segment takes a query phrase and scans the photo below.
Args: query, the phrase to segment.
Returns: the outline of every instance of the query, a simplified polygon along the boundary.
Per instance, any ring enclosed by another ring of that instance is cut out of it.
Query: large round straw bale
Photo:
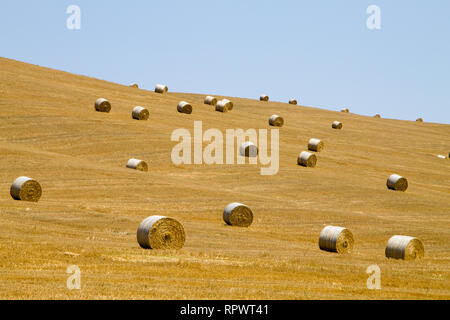
[[[177,106],[177,108],[178,112],[182,113],[191,114],[192,112],[192,108],[191,104],[188,103],[184,101],[181,101]]]
[[[34,202],[38,202],[42,194],[42,190],[41,186],[38,182],[31,178],[25,176],[21,176],[14,181],[10,189],[10,193],[13,199],[18,200]]]
[[[295,99],[290,99],[289,102],[289,104],[296,105],[297,105],[297,100]]]
[[[110,112],[111,108],[111,105],[109,101],[103,98],[100,98],[96,100],[95,105],[95,110],[99,112]]]
[[[129,85],[129,87],[138,88],[139,88],[139,87],[137,83],[133,83]]]
[[[230,101],[226,99],[221,99],[223,100],[218,101],[216,105],[216,109],[214,110],[221,112],[225,112],[229,111],[233,109],[233,103]]]
[[[342,107],[341,112],[348,113],[349,113],[349,109],[347,108],[343,108]]]
[[[297,163],[305,167],[315,167],[317,162],[317,158],[316,155],[306,151],[302,151],[304,152],[301,152],[299,156],[298,155]]]
[[[342,129],[343,125],[342,123],[338,121],[334,121],[332,124],[332,128],[335,129]]]
[[[223,213],[223,220],[229,225],[235,226],[246,227],[250,226],[253,220],[253,214],[250,208],[244,204],[238,203],[230,203],[225,209]]]
[[[137,231],[137,240],[140,246],[145,249],[180,249],[183,247],[185,240],[185,232],[181,223],[174,219],[163,216],[154,215],[147,218],[142,221]]]
[[[284,119],[281,117],[277,115],[272,115],[269,119],[269,125],[273,126],[282,127],[284,124]]]
[[[147,109],[140,106],[136,106],[132,111],[132,117],[133,119],[142,120],[147,120],[149,117],[149,112]]]
[[[211,106],[216,106],[217,102],[217,99],[215,97],[211,96],[206,96],[204,100],[204,104],[213,105]]]
[[[375,114],[374,117],[377,118],[381,118],[381,115],[379,114]]]
[[[336,252],[340,254],[347,253],[351,251],[353,247],[354,241],[353,235],[350,230],[342,227],[334,226],[326,226],[321,232],[319,238],[319,246],[321,250]]]
[[[260,101],[268,101],[269,99],[268,95],[263,94],[261,95],[260,96]]]
[[[148,165],[145,161],[133,158],[132,158],[128,160],[126,167],[128,168],[147,172],[148,170]]]
[[[163,94],[167,93],[168,89],[169,88],[165,85],[159,84],[157,84],[155,88],[155,92],[158,93]]]
[[[240,146],[239,152],[241,156],[252,157],[256,157],[258,153],[258,148],[252,142],[248,141],[247,141]]]
[[[387,258],[401,259],[406,260],[411,260],[424,257],[424,246],[421,240],[414,237],[398,235],[395,235],[389,239],[385,250],[385,254]]]
[[[417,118],[416,121],[419,122],[423,122],[423,119],[421,118]]]
[[[319,139],[311,138],[309,141],[308,146],[308,150],[313,151],[320,152],[324,147],[324,142]]]
[[[387,181],[387,185],[388,189],[396,190],[401,191],[406,191],[406,190],[408,187],[408,183],[407,179],[399,175],[395,174],[394,174],[390,176]]]

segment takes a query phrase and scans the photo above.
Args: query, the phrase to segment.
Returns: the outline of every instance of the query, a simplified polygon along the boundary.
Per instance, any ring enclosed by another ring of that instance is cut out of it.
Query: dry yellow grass
[[[274,102],[262,104],[257,100],[232,98],[235,107],[232,113],[221,114],[203,104],[204,95],[177,93],[161,94],[0,58],[0,299],[319,299],[450,299],[450,163],[434,156],[450,149],[450,125],[374,118]],[[275,112],[283,114],[288,123],[280,130],[280,170],[276,176],[261,176],[257,165],[172,165],[170,154],[175,142],[169,141],[173,129],[184,127],[192,130],[194,120],[203,120],[203,128],[270,128],[266,119]],[[155,214],[173,217],[182,223],[186,232],[185,247],[179,251],[142,250],[136,240],[136,231],[142,219]],[[425,244],[425,258],[419,261],[401,261],[385,259],[384,252],[388,239],[394,234],[406,234],[420,238]],[[329,224],[342,226],[352,230],[355,240],[354,251],[346,256],[318,250],[318,237],[323,227]],[[22,175],[31,176],[39,181],[44,191],[38,203],[13,201],[8,190],[15,178]],[[250,228],[229,228],[222,220],[222,211],[227,204],[235,201],[247,204],[255,215]],[[314,171],[297,166],[296,160],[304,142],[313,135],[328,142]],[[392,192],[386,188],[386,179],[393,171],[409,178],[410,186],[406,192]],[[365,268],[376,263],[381,269],[381,290],[367,290]],[[130,117],[130,106],[147,105],[158,121],[133,121]],[[81,271],[81,290],[68,290],[66,268],[70,265],[78,265]],[[149,161],[151,170],[145,174],[123,167],[130,155]],[[99,97],[106,97],[114,106],[109,114],[95,112],[93,102]],[[191,117],[180,116],[174,106],[181,100],[189,101],[196,110]],[[345,120],[345,129],[336,131],[329,126],[335,120]]]

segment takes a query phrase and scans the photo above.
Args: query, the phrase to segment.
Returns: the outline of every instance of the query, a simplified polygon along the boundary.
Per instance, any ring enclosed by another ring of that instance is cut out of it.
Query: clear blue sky
[[[153,90],[156,83],[167,84],[170,91],[217,94],[257,99],[262,92],[268,94],[272,100],[285,101],[292,97],[298,98],[301,104],[335,110],[346,106],[353,112],[365,115],[380,113],[383,117],[413,120],[420,116],[426,121],[450,123],[450,1],[363,0],[271,1],[230,0],[226,1],[175,1],[49,0],[33,1],[16,0],[0,2],[0,56],[125,84],[136,82],[142,87]],[[81,30],[70,30],[66,28],[67,7],[72,4],[81,7]],[[366,26],[367,15],[366,10],[369,5],[378,5],[381,10],[381,30],[369,30]]]

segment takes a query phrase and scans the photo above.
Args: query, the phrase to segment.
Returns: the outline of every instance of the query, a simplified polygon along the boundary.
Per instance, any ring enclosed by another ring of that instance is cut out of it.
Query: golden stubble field
[[[450,299],[450,159],[439,159],[436,155],[450,153],[450,125],[375,118],[283,103],[231,98],[235,105],[231,112],[223,114],[202,103],[205,95],[170,92],[166,95],[0,58],[0,299]],[[194,120],[202,120],[203,129],[217,128],[224,132],[228,128],[269,128],[267,119],[274,113],[285,118],[285,126],[280,129],[280,168],[277,175],[261,176],[258,165],[173,165],[170,151],[177,144],[169,139],[174,128],[188,128],[192,133]],[[142,219],[154,214],[171,216],[183,223],[187,236],[184,248],[179,251],[142,250],[136,240],[136,230]],[[418,261],[396,261],[385,259],[384,250],[388,239],[395,234],[416,236],[425,243],[425,259]],[[343,255],[319,251],[317,239],[322,228],[328,224],[348,227],[355,236],[354,253]],[[21,175],[32,177],[42,183],[43,195],[38,203],[14,201],[9,194],[10,184]],[[255,218],[250,228],[228,227],[222,220],[223,209],[229,202],[243,202],[252,208]],[[311,137],[324,139],[326,149],[318,155],[318,166],[312,169],[298,166],[295,161]],[[404,193],[386,189],[386,180],[393,172],[409,178],[409,189]],[[366,268],[374,263],[381,268],[381,290],[368,290]],[[81,290],[68,290],[66,268],[75,264],[81,269]],[[147,173],[124,168],[127,160],[133,157],[146,160],[150,166]],[[131,110],[136,104],[149,108],[149,121],[131,120]],[[113,103],[110,114],[94,112],[94,102],[101,96]],[[179,114],[175,108],[180,100],[191,102],[195,111],[190,115]],[[344,123],[344,130],[333,130],[330,123],[336,119]]]

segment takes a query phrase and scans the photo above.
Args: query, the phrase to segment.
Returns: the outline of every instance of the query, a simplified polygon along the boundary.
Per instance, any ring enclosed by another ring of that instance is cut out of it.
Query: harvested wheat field
[[[285,103],[218,96],[214,91],[195,94],[169,92],[163,95],[154,92],[154,88],[140,89],[0,58],[0,299],[450,299],[450,160],[435,157],[450,149],[450,125],[378,118],[334,111]],[[170,139],[174,129],[185,128],[193,134],[194,121],[202,121],[203,131],[214,127],[223,132],[229,128],[280,130],[279,169],[277,175],[260,175],[260,164],[172,164],[171,149],[178,143]],[[176,219],[185,229],[185,243],[180,250],[142,249],[135,236],[142,220],[155,215]],[[385,258],[387,241],[395,234],[416,237],[423,242],[425,253],[421,260],[399,260]],[[326,225],[340,226],[351,230],[354,240],[352,251],[345,254],[320,250],[317,239]],[[15,201],[10,194],[11,184],[20,176],[32,177],[42,186],[42,194],[38,202]],[[253,223],[247,227],[228,226],[222,219],[224,207],[233,202],[245,203],[253,211]],[[315,169],[297,165],[297,158],[311,136],[326,141],[326,148],[317,155],[318,161]],[[204,104],[205,95],[233,100],[233,112],[216,112],[213,106]],[[376,264],[381,268],[381,290],[367,290],[367,267]],[[408,178],[408,190],[400,192],[386,188],[386,178],[394,173]],[[78,266],[81,273],[81,290],[68,290],[66,269],[72,265]],[[150,110],[149,121],[134,121],[129,114],[134,106],[144,106]],[[148,172],[127,169],[125,164],[132,157],[148,162]],[[113,105],[109,113],[95,111],[94,104],[101,96]],[[175,107],[182,100],[189,101],[196,113],[181,115]],[[286,124],[281,128],[271,127],[266,120],[275,113],[283,116]],[[345,125],[342,130],[334,130],[329,124],[341,120]]]

